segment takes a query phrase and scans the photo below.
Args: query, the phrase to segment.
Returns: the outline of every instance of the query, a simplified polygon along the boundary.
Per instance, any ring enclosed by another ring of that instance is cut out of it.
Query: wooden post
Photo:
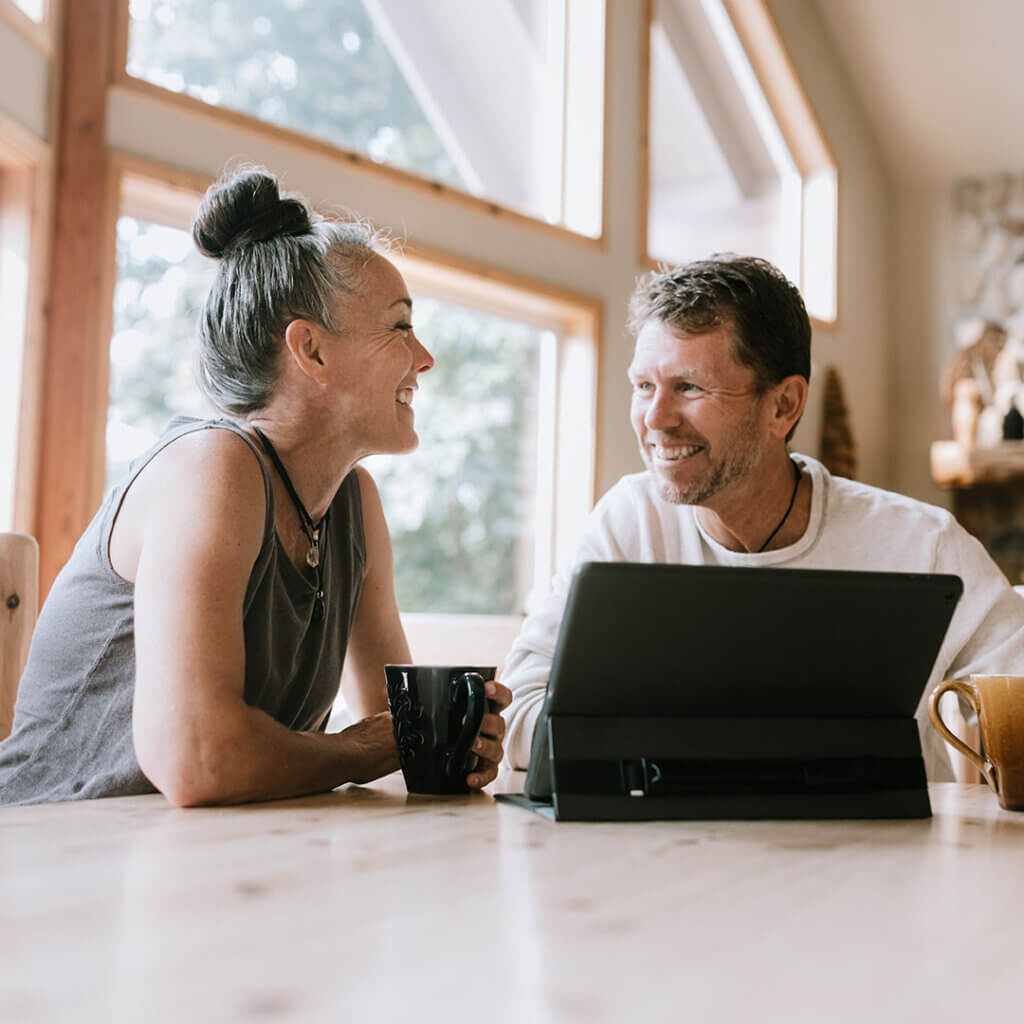
[[[4,739],[10,732],[19,681],[25,663],[38,609],[38,571],[39,551],[35,540],[30,535],[14,533],[0,533],[0,740]]]
[[[76,0],[65,5],[58,55],[60,60],[52,240],[50,249],[49,316],[43,374],[35,532],[40,544],[40,585],[44,596],[95,509],[102,493],[110,312],[103,278],[114,258],[115,211],[110,209],[108,190],[108,155],[105,136],[106,93],[115,20],[114,0]]]

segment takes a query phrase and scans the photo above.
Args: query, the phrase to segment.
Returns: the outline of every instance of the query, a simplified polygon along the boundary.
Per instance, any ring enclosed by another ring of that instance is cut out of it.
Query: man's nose
[[[648,429],[657,431],[670,429],[679,425],[681,418],[678,406],[671,391],[659,388],[655,392],[645,413],[644,424]]]

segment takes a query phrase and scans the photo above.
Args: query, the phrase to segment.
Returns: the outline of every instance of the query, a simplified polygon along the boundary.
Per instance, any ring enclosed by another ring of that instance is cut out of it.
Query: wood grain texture
[[[38,546],[31,536],[18,533],[0,533],[0,741],[9,735],[13,718],[14,704],[38,611]]]
[[[76,0],[63,14],[58,138],[55,153],[56,181],[51,252],[49,318],[43,376],[36,529],[41,551],[41,588],[44,596],[99,502],[102,488],[110,311],[104,269],[113,265],[115,210],[110,209],[108,159],[105,143],[105,120],[108,56],[113,30],[114,9],[110,0]]]
[[[1018,879],[1024,844],[1024,816],[1002,811],[986,787],[932,785],[933,819],[912,821],[557,824],[487,797],[408,798],[394,775],[379,783],[300,800],[238,808],[175,811],[159,796],[0,810],[0,924],[5,982],[0,989],[0,1019],[27,1024],[55,1021],[273,1021],[560,1022],[686,1021],[891,1022],[976,1020],[1018,1003],[1016,955],[1024,929]]]

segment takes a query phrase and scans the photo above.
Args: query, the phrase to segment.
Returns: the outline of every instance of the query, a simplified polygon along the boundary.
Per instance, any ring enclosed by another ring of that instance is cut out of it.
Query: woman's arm
[[[387,708],[386,686],[384,668],[385,664],[409,664],[412,658],[400,619],[394,587],[394,572],[392,547],[378,491],[369,473],[361,467],[357,471],[361,490],[367,554],[366,575],[349,643],[342,683],[346,703],[356,717],[369,715]],[[485,684],[489,700],[489,712],[483,716],[479,736],[473,748],[479,759],[478,767],[466,779],[471,788],[481,788],[494,780],[503,754],[502,742],[505,732],[505,722],[501,713],[511,700],[511,694],[503,684],[490,680]]]
[[[243,601],[251,571],[262,542],[266,506],[261,473],[254,455],[240,438],[223,431],[204,431],[175,441],[140,474],[122,508],[124,538],[136,540],[135,591],[136,685],[133,718],[135,749],[143,773],[174,803],[182,806],[273,799],[328,790],[348,781],[365,782],[397,769],[398,763],[389,715],[377,715],[335,735],[292,731],[244,701]]]

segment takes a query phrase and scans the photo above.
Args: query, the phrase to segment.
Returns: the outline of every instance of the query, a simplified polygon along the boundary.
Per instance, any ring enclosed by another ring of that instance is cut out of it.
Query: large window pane
[[[810,313],[824,321],[836,316],[836,178],[834,165],[785,58],[767,12],[752,4],[744,8],[744,17],[759,16],[758,32],[752,34],[761,48],[761,65],[772,64],[777,107],[771,107],[742,40],[722,0],[655,0],[650,31],[650,137],[648,253],[655,260],[676,264],[727,251],[768,258],[801,287]],[[780,94],[787,96],[787,135],[776,118]]]
[[[598,0],[364,0],[132,0],[127,72],[161,86],[359,151],[372,158],[485,197],[584,234],[600,235],[603,109],[604,3]]]
[[[521,614],[532,581],[535,522],[537,398],[541,347],[547,333],[529,325],[434,300],[416,298],[417,334],[435,355],[436,366],[421,378],[415,413],[421,447],[410,455],[365,460],[380,487],[394,547],[398,601],[403,612]]]
[[[217,268],[214,262],[199,255],[188,232],[123,216],[117,224],[117,281],[115,293],[114,330],[110,350],[110,398],[106,436],[106,472],[108,488],[124,473],[129,462],[155,442],[173,415],[209,416],[215,413],[198,388],[193,374],[197,319]]]
[[[795,279],[799,278],[799,249],[786,244],[787,236],[800,238],[799,178],[766,109],[753,104],[732,70],[704,4],[683,0],[658,0],[651,28],[650,131],[651,145],[648,249],[654,258],[676,263],[703,257],[720,250],[763,256],[780,266]],[[796,209],[792,209],[792,184],[796,184]]]

